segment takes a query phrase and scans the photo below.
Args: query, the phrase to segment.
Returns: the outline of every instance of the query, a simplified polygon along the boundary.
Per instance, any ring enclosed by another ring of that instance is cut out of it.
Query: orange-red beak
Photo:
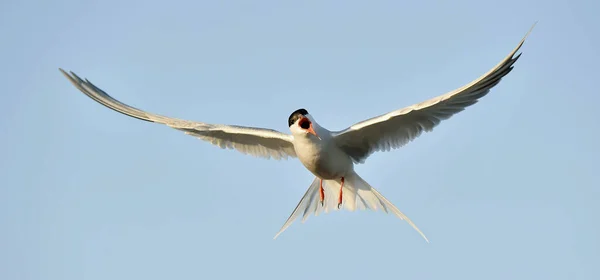
[[[311,123],[308,129],[307,130],[307,131],[315,136],[320,140],[322,139],[316,134],[316,133],[313,128],[312,123]]]
[[[319,139],[321,140],[321,139],[316,133],[313,128],[312,122],[309,122],[311,121],[307,118],[305,117],[301,119],[299,123],[300,125],[300,127],[305,127],[305,124],[308,123],[309,125],[308,129],[307,127],[306,129],[307,131],[315,136]]]

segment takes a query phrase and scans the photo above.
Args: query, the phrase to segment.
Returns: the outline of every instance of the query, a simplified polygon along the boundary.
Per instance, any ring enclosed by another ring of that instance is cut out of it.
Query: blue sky
[[[600,279],[600,176],[598,170],[600,128],[595,111],[600,100],[597,87],[600,46],[598,1],[497,1],[492,4],[474,0],[443,2],[409,1],[113,1],[0,1],[0,62],[3,67],[0,118],[0,279],[247,279],[367,279],[385,277],[389,279]],[[287,118],[292,111],[303,106],[327,128],[340,129],[367,118],[410,105],[453,90],[483,74],[509,53],[535,21],[539,21],[522,49],[523,55],[512,72],[479,103],[474,105],[398,151],[375,154],[355,170],[416,223],[432,242],[428,245],[406,222],[381,212],[336,212],[295,223],[276,240],[272,240],[313,179],[297,160],[279,161],[259,159],[216,147],[169,128],[123,116],[105,108],[80,93],[58,72],[59,67],[76,72],[126,103],[163,115],[207,122],[268,127],[288,133]]]

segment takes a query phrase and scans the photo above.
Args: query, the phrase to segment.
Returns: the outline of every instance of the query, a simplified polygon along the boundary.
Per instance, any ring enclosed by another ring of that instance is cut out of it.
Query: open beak
[[[322,140],[321,139],[314,130],[312,123],[308,118],[304,117],[299,121],[299,126],[304,129],[309,133],[312,134],[320,140]],[[304,128],[306,123],[308,123],[308,128]]]
[[[315,136],[320,140],[322,139],[316,134],[316,133],[313,128],[312,123],[311,123],[308,129],[307,130],[307,131]]]

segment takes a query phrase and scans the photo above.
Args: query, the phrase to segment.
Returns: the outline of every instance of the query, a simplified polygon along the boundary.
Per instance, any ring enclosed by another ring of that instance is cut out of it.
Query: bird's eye
[[[310,120],[309,122],[308,118],[302,118],[299,122],[299,126],[304,129],[308,129],[310,126]]]

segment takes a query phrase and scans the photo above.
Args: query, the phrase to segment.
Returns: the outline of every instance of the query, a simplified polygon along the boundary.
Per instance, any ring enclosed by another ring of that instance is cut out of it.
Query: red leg
[[[339,209],[342,203],[342,199],[344,182],[345,180],[343,176],[341,179],[341,185],[339,193],[338,202],[338,209]]]
[[[323,206],[324,200],[324,190],[322,184],[322,178],[320,181],[320,201],[322,206]]]

